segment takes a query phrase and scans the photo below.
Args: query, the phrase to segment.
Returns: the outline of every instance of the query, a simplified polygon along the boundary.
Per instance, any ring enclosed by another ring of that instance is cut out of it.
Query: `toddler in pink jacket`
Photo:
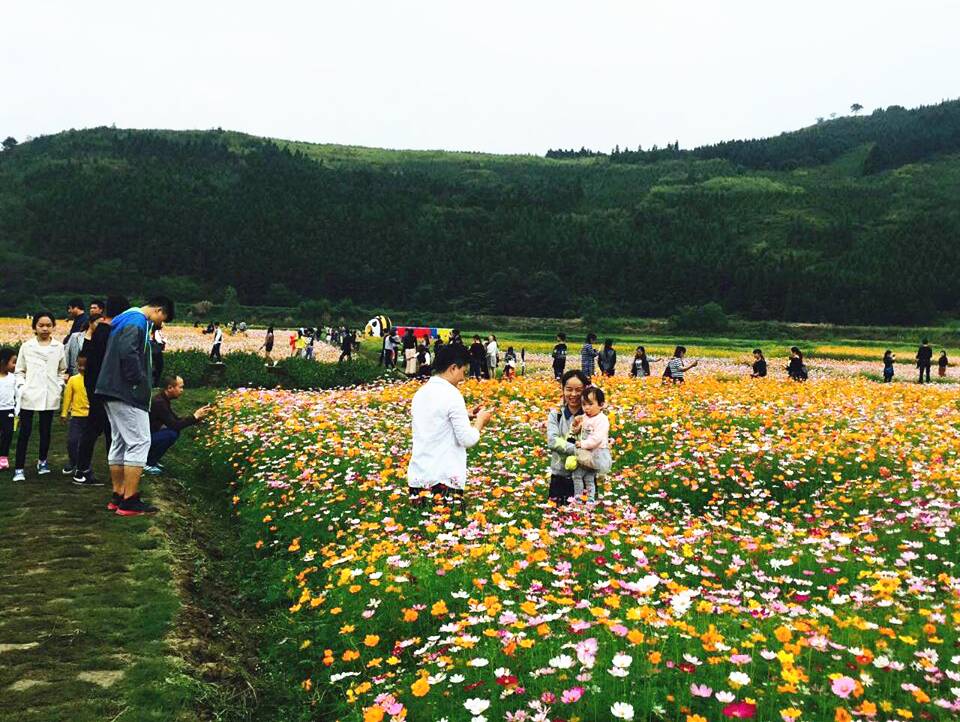
[[[571,429],[572,434],[579,434],[579,438],[575,443],[577,449],[576,466],[572,473],[575,497],[580,498],[586,492],[588,501],[594,501],[596,496],[596,476],[609,473],[612,465],[612,459],[609,449],[609,419],[603,412],[605,397],[603,390],[594,386],[588,386],[581,396],[584,415],[576,418]]]

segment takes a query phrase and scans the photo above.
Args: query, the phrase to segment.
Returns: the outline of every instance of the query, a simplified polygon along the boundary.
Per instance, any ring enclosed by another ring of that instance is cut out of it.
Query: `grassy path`
[[[208,554],[207,544],[216,544],[191,506],[178,495],[177,471],[191,462],[188,438],[170,456],[168,477],[145,482],[145,496],[162,509],[157,517],[122,518],[104,510],[110,488],[84,489],[75,487],[59,471],[65,460],[65,427],[56,422],[50,460],[53,473],[38,479],[31,469],[26,483],[12,484],[9,471],[0,475],[0,640],[0,720],[21,722],[227,719],[248,702],[236,690],[243,687],[244,664],[230,664],[234,671],[225,671],[225,661],[236,655],[237,641],[229,633],[233,613],[214,600],[205,581],[216,574],[204,561]],[[202,402],[203,391],[181,403],[187,410]],[[37,457],[35,447],[29,456],[28,470]]]

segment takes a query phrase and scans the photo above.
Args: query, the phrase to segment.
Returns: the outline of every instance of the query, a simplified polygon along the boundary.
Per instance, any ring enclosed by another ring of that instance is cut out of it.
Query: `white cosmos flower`
[[[728,704],[734,701],[736,697],[733,693],[725,690],[715,692],[715,696],[718,701],[724,704]]]
[[[625,668],[619,667],[611,667],[608,671],[612,676],[617,677],[623,678],[629,676],[629,670]]]
[[[489,700],[478,698],[472,698],[464,701],[464,707],[473,715],[479,715],[488,709],[490,705]]]
[[[464,675],[459,674],[455,674],[450,677],[450,682],[453,684],[458,684],[464,681],[465,679]]]
[[[625,654],[621,653],[617,653],[612,659],[612,663],[614,667],[623,668],[629,667],[632,662],[632,656]]]
[[[549,662],[551,666],[557,669],[568,669],[572,667],[574,663],[573,658],[565,654],[561,654],[551,659]]]
[[[510,670],[507,668],[501,668],[503,667],[495,669],[493,674],[497,677],[502,677],[510,675]]]
[[[632,705],[624,702],[615,702],[611,707],[611,713],[614,718],[629,721],[634,719],[634,709]]]
[[[746,673],[739,671],[734,671],[729,674],[728,680],[733,684],[742,686],[750,684],[750,677]]]
[[[468,666],[477,667],[483,667],[488,665],[489,661],[485,658],[475,658],[467,662]]]

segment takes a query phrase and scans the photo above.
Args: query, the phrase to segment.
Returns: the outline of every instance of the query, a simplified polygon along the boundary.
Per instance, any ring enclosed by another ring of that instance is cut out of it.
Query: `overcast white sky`
[[[960,2],[944,0],[808,0],[790,3],[767,0],[662,0],[658,2],[500,0],[399,2],[350,0],[304,2],[80,0],[6,0],[0,18],[0,137],[36,135],[100,125],[145,128],[222,128],[291,139],[396,148],[470,150],[543,154],[549,147],[587,146],[598,149],[679,141],[683,148],[730,138],[759,137],[811,124],[819,116],[845,112],[857,101],[868,111],[894,104],[910,107],[960,96]]]

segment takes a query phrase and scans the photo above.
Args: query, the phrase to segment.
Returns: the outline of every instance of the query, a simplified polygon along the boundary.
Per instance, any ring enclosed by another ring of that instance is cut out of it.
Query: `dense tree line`
[[[820,321],[912,323],[959,311],[960,228],[960,160],[945,156],[909,177],[883,171],[883,164],[923,148],[892,145],[871,176],[807,160],[809,173],[744,172],[742,156],[699,158],[671,145],[664,159],[639,164],[506,158],[425,159],[413,154],[377,163],[330,161],[320,154],[223,131],[180,133],[100,129],[38,138],[0,152],[0,303],[8,307],[49,292],[157,289],[183,300],[218,299],[229,284],[245,304],[292,304],[322,298],[413,309],[488,311],[522,315],[670,315],[678,306],[718,302],[725,310],[756,318]],[[943,145],[953,136],[937,127],[927,135]]]
[[[634,150],[614,148],[609,155],[610,162],[627,164],[656,163],[668,160],[701,159],[722,159],[746,169],[786,171],[808,166],[828,163],[859,146],[871,143],[871,151],[864,160],[863,172],[873,173],[924,159],[936,153],[960,151],[960,101],[947,101],[939,104],[908,110],[898,106],[877,110],[865,117],[851,116],[819,121],[816,125],[770,138],[727,141],[691,149],[680,149],[678,142],[643,150],[641,146]],[[552,158],[568,158],[581,157],[571,151],[549,150],[546,156]],[[601,154],[586,151],[592,156]]]

